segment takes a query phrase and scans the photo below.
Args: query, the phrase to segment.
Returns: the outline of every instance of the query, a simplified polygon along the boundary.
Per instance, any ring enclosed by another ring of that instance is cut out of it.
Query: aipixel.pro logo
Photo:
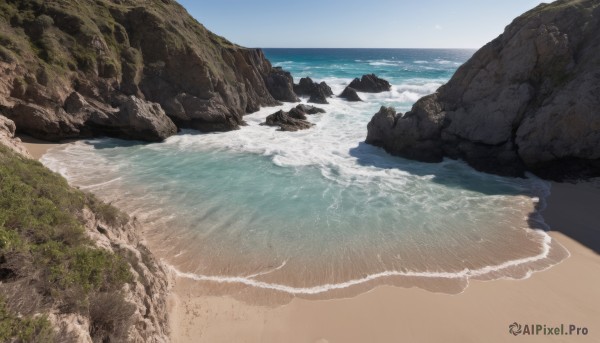
[[[509,325],[509,334],[516,336],[521,335],[544,336],[567,336],[571,335],[578,336],[584,336],[588,335],[589,331],[587,327],[578,326],[573,324],[565,325],[567,324],[562,324],[554,326],[543,324],[522,324],[515,322]]]

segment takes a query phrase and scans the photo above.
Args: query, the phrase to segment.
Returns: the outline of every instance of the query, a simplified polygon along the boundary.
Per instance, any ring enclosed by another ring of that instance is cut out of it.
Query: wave
[[[396,66],[399,64],[384,62],[369,62],[369,65],[374,66]]]
[[[404,64],[404,61],[398,60],[380,59],[377,59],[373,60],[367,60],[363,62],[365,62],[372,66],[398,66]]]

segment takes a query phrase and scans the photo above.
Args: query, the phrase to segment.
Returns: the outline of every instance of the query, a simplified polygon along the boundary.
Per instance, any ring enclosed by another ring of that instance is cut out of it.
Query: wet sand
[[[536,274],[524,280],[473,281],[463,293],[455,295],[428,292],[421,289],[384,286],[352,298],[332,300],[305,300],[296,298],[286,305],[275,307],[255,306],[227,297],[204,296],[198,293],[203,284],[179,278],[171,298],[171,317],[173,342],[368,342],[511,342],[517,340],[531,342],[600,342],[600,256],[592,249],[569,237],[584,234],[590,239],[583,243],[596,242],[600,234],[600,211],[591,209],[600,203],[600,189],[587,183],[575,185],[554,183],[544,215],[546,222],[553,230],[550,235],[568,249],[572,256],[550,269]],[[587,336],[539,336],[513,337],[508,331],[508,325],[514,322],[525,324],[568,325],[572,324],[588,328]]]

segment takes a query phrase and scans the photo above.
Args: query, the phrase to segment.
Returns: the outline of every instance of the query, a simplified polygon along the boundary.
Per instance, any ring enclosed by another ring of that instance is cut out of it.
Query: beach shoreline
[[[38,139],[29,136],[20,134],[16,136],[21,140],[21,143],[35,160],[38,160],[52,148],[60,146],[69,143],[67,142],[51,142]]]
[[[574,342],[595,342],[599,339],[600,307],[600,257],[596,243],[600,235],[599,214],[590,209],[595,204],[600,203],[600,189],[597,182],[576,184],[552,183],[551,195],[546,199],[547,206],[541,213],[551,230],[549,234],[569,251],[571,256],[548,270],[537,273],[523,280],[472,281],[465,291],[456,295],[434,293],[420,289],[383,286],[350,298],[327,300],[307,300],[296,298],[284,305],[274,307],[251,305],[230,297],[199,295],[197,290],[203,283],[177,278],[170,297],[170,318],[173,342],[334,342],[391,342],[400,341],[423,342],[463,342],[467,341],[508,342],[514,339],[508,332],[508,325],[512,323],[552,325],[571,324],[586,327],[589,335],[573,337]],[[49,149],[64,143],[51,143],[20,137],[31,154],[38,160]],[[525,339],[531,342],[564,341],[561,336],[530,336]]]

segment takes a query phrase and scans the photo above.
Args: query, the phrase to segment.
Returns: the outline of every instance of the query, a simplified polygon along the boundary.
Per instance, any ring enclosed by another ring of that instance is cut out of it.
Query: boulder
[[[352,88],[356,91],[371,93],[377,93],[389,91],[391,90],[391,84],[387,81],[378,77],[374,74],[370,74],[364,75],[360,78],[356,78],[352,81],[348,87]]]
[[[344,90],[339,96],[339,97],[351,102],[355,102],[362,101],[362,100],[359,96],[354,88],[347,86]]]
[[[464,160],[479,170],[503,175],[523,176],[525,171],[531,171],[542,177],[559,180],[600,175],[600,68],[600,35],[600,7],[595,0],[570,1],[559,0],[549,4],[542,4],[514,20],[500,36],[477,51],[469,61],[459,68],[453,77],[434,94],[427,96],[416,102],[410,111],[404,114],[394,114],[390,111],[376,114],[368,125],[367,143],[381,146],[392,154],[425,161],[440,161],[445,157]]]
[[[147,141],[161,141],[177,133],[177,128],[170,118],[168,118],[159,104],[148,102],[132,96],[130,96],[120,107],[119,111],[116,115],[115,127],[124,131],[119,134],[130,139],[135,139]]]
[[[178,107],[181,112],[172,112],[166,111],[173,120],[177,124],[204,132],[222,132],[239,129],[239,127],[242,123],[242,117],[231,110],[216,99],[203,99],[199,97],[188,94],[180,94],[170,101],[169,105]]]

